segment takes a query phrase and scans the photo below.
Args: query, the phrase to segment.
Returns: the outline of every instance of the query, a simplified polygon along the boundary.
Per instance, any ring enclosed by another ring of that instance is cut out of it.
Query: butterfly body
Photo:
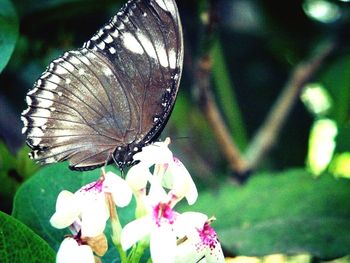
[[[32,148],[31,157],[42,164],[68,160],[72,170],[88,170],[114,162],[122,169],[133,163],[133,155],[146,145],[157,139],[169,118],[175,102],[182,70],[183,52],[183,45],[181,24],[176,5],[173,0],[132,0],[127,3],[118,14],[79,49],[67,52],[53,61],[28,93],[26,98],[28,107],[22,114],[24,125],[23,132],[27,137],[27,144]]]

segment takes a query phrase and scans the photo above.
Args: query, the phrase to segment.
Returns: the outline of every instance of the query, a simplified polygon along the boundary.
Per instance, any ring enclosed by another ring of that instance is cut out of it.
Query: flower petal
[[[153,226],[153,222],[150,216],[146,216],[135,220],[129,223],[122,229],[121,236],[121,243],[124,251],[128,250],[131,247],[138,241],[149,235],[152,230]]]
[[[149,167],[155,164],[167,163],[171,162],[173,156],[171,151],[169,150],[168,146],[169,142],[157,142],[144,147],[143,147],[141,152],[135,154],[133,157],[134,160],[138,160],[142,162],[145,165]]]
[[[93,263],[95,262],[93,253],[90,247],[86,245],[78,245],[78,244],[75,239],[69,237],[65,239],[64,239],[59,248],[56,259],[56,263]]]
[[[178,215],[176,220],[174,224],[174,229],[176,233],[177,237],[181,238],[185,236],[198,236],[198,232],[197,229],[202,229],[205,222],[207,222],[208,218],[205,214],[198,212],[185,212],[183,213]],[[199,241],[199,236],[198,239]]]
[[[60,229],[65,228],[71,225],[78,217],[80,213],[80,210],[77,202],[75,198],[74,194],[68,191],[64,190],[65,191],[61,191],[57,198],[56,205],[56,211],[52,217],[51,216],[50,222],[53,227]]]
[[[132,193],[131,189],[126,181],[117,175],[111,172],[107,172],[105,175],[105,180],[103,184],[104,190],[106,192],[108,192],[112,194],[113,200],[116,205],[120,207],[124,207],[130,203],[132,197]]]
[[[198,251],[195,246],[195,243],[191,242],[191,240],[186,240],[186,241],[178,245],[177,244],[176,252],[176,256],[175,263],[192,262],[207,262],[205,261],[201,261],[205,256],[203,251]]]
[[[105,196],[103,192],[90,191],[86,191],[82,192],[80,191],[75,194],[77,199],[79,200],[79,204],[81,208],[81,226],[82,236],[86,237],[93,237],[101,234],[104,230],[106,222],[109,217],[109,213],[108,208],[106,204]]]
[[[140,190],[145,188],[149,179],[152,175],[150,171],[149,172],[149,167],[143,164],[144,163],[139,163],[130,168],[127,174],[126,179],[127,182],[134,192],[136,192]]]
[[[206,262],[209,263],[221,263],[225,262],[225,258],[220,244],[218,241],[215,246],[216,247],[210,248],[207,247],[205,254]]]
[[[178,228],[182,225],[184,228],[182,234],[185,234],[186,238],[182,243],[178,244],[176,254],[176,262],[184,262],[193,261],[197,262],[201,259],[205,258],[205,262],[211,263],[224,262],[225,261],[221,246],[214,230],[209,224],[206,219],[206,215],[199,213],[189,212],[181,215],[183,217],[179,217],[177,222],[177,235],[180,232]],[[184,223],[188,221],[187,225]],[[197,225],[202,224],[201,227]]]
[[[148,202],[148,205],[152,207],[158,204],[159,202],[166,203],[168,202],[170,198],[168,196],[166,192],[161,185],[157,177],[152,177],[150,181],[151,184],[149,192],[147,196],[146,197],[146,202]]]
[[[180,160],[174,157],[174,161],[169,164],[168,172],[164,176],[163,183],[162,181],[163,186],[167,187],[172,189],[172,193],[180,199],[184,197],[186,198],[189,205],[194,204],[198,197],[198,192],[196,187],[190,174]]]
[[[163,263],[165,262],[170,263],[175,261],[176,249],[176,237],[174,233],[168,225],[163,225],[165,226],[158,227],[153,230],[151,234],[150,241],[150,249],[152,261],[155,263]]]
[[[83,237],[94,237],[99,235],[103,233],[104,230],[106,225],[106,217],[102,214],[104,213],[103,208],[99,207],[94,208],[96,209],[91,209],[83,211],[82,215],[81,228],[81,232]]]

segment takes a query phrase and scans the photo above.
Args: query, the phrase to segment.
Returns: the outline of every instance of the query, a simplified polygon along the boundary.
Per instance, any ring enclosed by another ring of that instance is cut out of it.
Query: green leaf
[[[18,28],[19,28],[17,15],[11,1],[7,0],[0,0],[0,58],[0,74],[8,62],[15,47],[18,35]]]
[[[0,210],[7,211],[11,211],[12,200],[16,190],[19,185],[19,181],[17,181],[16,166],[16,160],[15,158],[6,146],[1,140],[0,142],[0,182],[1,180],[0,189],[0,199],[1,201],[0,206]]]
[[[74,192],[83,186],[98,179],[100,175],[100,170],[98,169],[91,171],[81,172],[69,170],[67,163],[56,163],[58,164],[49,165],[41,169],[24,183],[18,190],[15,197],[14,204],[13,216],[22,221],[51,245],[56,251],[66,234],[71,234],[68,229],[60,230],[53,228],[48,221],[55,211],[56,200],[59,193],[63,190]],[[129,207],[118,210],[119,220],[124,224],[130,221],[134,216],[134,207]],[[109,250],[103,258],[103,262],[111,262],[117,258],[116,250],[112,245],[111,241],[109,240]],[[105,233],[109,239],[110,234],[110,225],[108,224]],[[111,170],[116,173],[118,173],[113,166],[109,166],[107,170]]]
[[[39,168],[38,164],[37,166],[34,161],[28,157],[28,152],[29,154],[30,150],[28,146],[24,146],[18,151],[16,156],[17,162],[17,172],[25,179],[29,178],[32,174],[33,175]]]
[[[329,117],[335,119],[339,125],[344,124],[348,119],[348,115],[350,107],[350,74],[344,70],[350,68],[350,55],[345,56],[340,56],[335,62],[331,64],[321,77],[321,81],[329,91],[331,95],[333,100],[333,104],[332,111]]]
[[[20,262],[24,262],[28,263],[33,262],[55,262],[55,253],[50,246],[30,229],[19,221],[8,215],[4,213],[0,212],[0,254],[1,262],[5,263]]]
[[[199,210],[209,215],[213,215],[218,219],[213,224],[224,247],[237,255],[259,256],[277,253],[291,254],[308,253],[314,256],[326,259],[336,258],[349,254],[350,240],[350,205],[349,201],[350,191],[350,180],[336,179],[329,175],[323,175],[316,179],[303,170],[291,170],[275,174],[262,174],[253,176],[246,185],[240,187],[226,184],[216,193],[209,192],[201,194],[195,206],[190,210]],[[218,204],[213,206],[208,204]]]
[[[335,151],[336,153],[349,152],[350,150],[350,123],[345,123],[347,124],[341,125],[338,128],[338,134],[336,138],[336,146]]]

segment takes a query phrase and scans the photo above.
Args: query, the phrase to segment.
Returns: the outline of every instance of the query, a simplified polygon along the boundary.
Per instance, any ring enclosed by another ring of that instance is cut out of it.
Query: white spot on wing
[[[143,48],[142,47],[135,37],[130,33],[126,33],[124,34],[123,35],[123,44],[125,47],[126,48],[131,51],[138,54],[143,54],[144,52]]]
[[[54,72],[58,74],[62,75],[67,73],[67,70],[59,66],[52,72]]]
[[[45,84],[45,89],[51,90],[55,90],[57,87],[57,85],[51,82],[46,81]]]
[[[84,69],[80,68],[78,72],[79,75],[84,75],[85,73]]]
[[[26,101],[29,107],[30,106],[32,105],[32,99],[28,96],[26,96]]]
[[[144,48],[149,56],[153,58],[153,59],[157,59],[157,55],[153,46],[151,42],[146,36],[142,34],[138,34],[138,38]]]
[[[97,47],[102,50],[105,49],[106,44],[104,43],[106,42],[100,42],[96,44]]]
[[[171,69],[175,69],[176,67],[176,53],[174,49],[171,49],[169,52],[169,59],[170,67]]]
[[[168,9],[163,0],[156,0],[157,3],[162,9],[167,11]]]
[[[172,1],[166,0],[156,0],[157,4],[164,10],[169,12],[174,16],[175,16],[175,12],[176,14],[174,3],[173,5]]]
[[[109,50],[109,51],[111,54],[115,54],[116,53],[116,49],[114,47],[110,47]]]
[[[91,64],[89,60],[84,56],[80,57],[81,60],[84,64],[89,65]]]
[[[35,88],[31,90],[26,94],[28,95],[32,95],[38,91],[38,88]]]
[[[25,127],[24,127],[25,129],[28,125],[28,121],[25,117],[21,116],[21,119]],[[23,130],[22,128],[22,133],[24,133]]]
[[[39,103],[38,103],[40,107],[44,108],[48,108],[51,107],[52,103],[53,105],[53,101],[48,99],[40,99]]]
[[[104,74],[108,76],[113,75],[113,73],[110,68],[106,67],[102,67],[104,68],[102,69]]]
[[[70,57],[68,61],[75,65],[79,65],[81,62],[78,58],[71,56],[73,57]]]
[[[46,79],[57,84],[59,84],[61,80],[59,77],[55,75],[49,74]]]
[[[28,108],[22,112],[22,115],[26,115],[30,110],[30,108]]]
[[[39,127],[43,128],[41,127],[46,124],[47,120],[47,118],[43,117],[44,118],[40,117],[32,117],[33,125],[35,127]]]
[[[108,34],[106,38],[105,37],[104,42],[106,42],[108,44],[113,42],[113,38]]]
[[[112,37],[117,38],[119,35],[119,31],[118,30],[114,30],[109,33]]]
[[[119,30],[124,30],[125,28],[124,24],[120,24],[118,27]]]
[[[74,67],[72,64],[66,62],[65,63],[62,63],[62,67],[61,66],[58,66],[57,68],[61,68],[62,70],[60,72],[61,74],[67,73],[67,70],[71,72],[74,71],[75,68]],[[62,69],[62,67],[65,67]],[[66,69],[68,69],[66,70]],[[78,64],[78,63],[77,63]],[[62,71],[63,70],[63,71]]]
[[[169,67],[168,58],[168,56],[165,50],[163,45],[159,42],[157,41],[156,45],[157,47],[159,62],[161,66],[165,68]]]
[[[41,137],[43,136],[43,132],[40,128],[36,127],[33,127],[33,128],[29,130],[28,139],[32,140],[31,141],[31,144],[35,146],[40,144],[41,140],[40,136]]]

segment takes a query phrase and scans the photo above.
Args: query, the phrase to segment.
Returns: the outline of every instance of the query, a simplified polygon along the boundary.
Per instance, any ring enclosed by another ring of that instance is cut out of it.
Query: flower
[[[87,184],[74,193],[64,190],[59,195],[56,202],[56,211],[49,221],[56,228],[62,229],[60,228],[70,227],[73,233],[76,234],[81,231],[81,237],[93,237],[103,233],[107,221],[109,217],[109,212],[105,195],[107,193],[111,193],[114,203],[118,206],[122,207],[127,205],[131,200],[132,192],[127,183],[122,178],[111,172],[107,172],[100,180]]]
[[[179,243],[176,250],[176,258],[175,262],[179,263],[184,262],[197,262],[204,258],[206,263],[214,263],[225,262],[224,256],[217,235],[214,230],[210,225],[210,223],[213,219],[208,219],[206,215],[196,212],[186,212],[176,221],[175,226],[180,242]]]
[[[195,185],[188,171],[179,159],[173,156],[172,152],[169,150],[168,146],[170,143],[170,139],[168,138],[163,142],[159,142],[143,147],[142,151],[134,155],[134,160],[140,162],[129,169],[126,180],[135,193],[146,195],[145,190],[148,182],[150,182],[152,177],[157,177],[158,179],[165,188],[170,189],[170,193],[174,196],[174,201],[178,202],[185,197],[190,205],[194,204],[198,197],[198,193]],[[154,165],[153,175],[150,171],[150,168]]]
[[[146,215],[129,223],[122,229],[121,236],[121,243],[124,250],[128,249],[138,241],[143,239],[148,236],[150,236],[150,248],[152,260],[154,262],[169,262],[169,259],[175,259],[176,239],[176,235],[173,230],[173,225],[179,214],[173,210],[172,201],[172,195],[168,195],[161,186],[158,180],[152,180],[150,191],[145,199],[147,211]]]
[[[153,262],[171,262],[175,260],[177,235],[174,229],[174,224],[181,214],[177,213],[173,208],[181,199],[186,198],[190,205],[196,201],[198,194],[196,187],[188,171],[179,159],[175,157],[169,149],[170,139],[168,138],[163,142],[159,142],[143,147],[142,151],[134,155],[134,160],[140,162],[129,169],[126,179],[135,194],[137,205],[137,219],[129,223],[122,229],[121,238],[121,243],[124,250],[128,249],[138,241],[150,236],[150,249]],[[148,182],[150,184],[149,193],[146,192]],[[149,169],[154,165],[153,174]],[[165,192],[164,187],[170,190]]]
[[[95,261],[92,249],[88,245],[80,244],[75,239],[71,237],[68,237],[64,239],[64,240],[61,244],[57,253],[56,259],[56,263],[94,263]]]

